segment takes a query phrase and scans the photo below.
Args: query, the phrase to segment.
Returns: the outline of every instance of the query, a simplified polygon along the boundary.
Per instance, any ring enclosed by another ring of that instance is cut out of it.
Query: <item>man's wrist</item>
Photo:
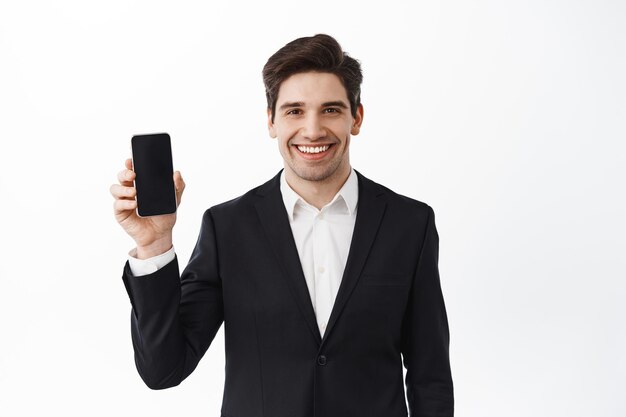
[[[163,254],[172,248],[173,244],[171,235],[158,239],[149,245],[145,246],[137,246],[136,251],[136,258],[142,260],[157,256]]]

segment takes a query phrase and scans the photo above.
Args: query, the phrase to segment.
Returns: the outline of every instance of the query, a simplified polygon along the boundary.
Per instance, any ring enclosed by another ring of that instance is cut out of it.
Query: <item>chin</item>
[[[292,171],[300,178],[307,181],[322,181],[326,180],[331,177],[338,171],[339,165],[336,166],[329,166],[314,168],[308,168],[300,167],[295,169],[294,170],[292,166]]]

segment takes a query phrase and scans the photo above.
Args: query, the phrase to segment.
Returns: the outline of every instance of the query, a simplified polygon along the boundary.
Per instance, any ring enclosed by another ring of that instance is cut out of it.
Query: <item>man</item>
[[[431,206],[398,194],[370,180],[352,168],[349,159],[350,137],[358,134],[364,117],[360,98],[361,70],[358,62],[344,53],[332,36],[320,35],[293,40],[269,58],[263,72],[268,104],[268,125],[270,136],[276,139],[285,166],[275,177],[235,199],[210,208],[204,212],[200,233],[191,257],[181,276],[171,238],[176,214],[144,218],[136,217],[131,160],[111,188],[116,219],[136,242],[123,271],[123,280],[132,305],[131,330],[137,370],[150,389],[162,389],[177,385],[193,371],[224,321],[226,362],[222,417],[391,417],[407,415],[402,364],[407,368],[406,393],[411,416],[453,417],[453,391],[448,352],[449,340],[448,325],[438,272],[438,236]],[[179,205],[185,184],[178,170],[174,175]]]

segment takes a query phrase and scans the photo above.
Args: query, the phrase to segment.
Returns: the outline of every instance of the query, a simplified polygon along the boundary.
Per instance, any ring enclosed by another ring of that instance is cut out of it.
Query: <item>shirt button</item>
[[[325,272],[325,268],[322,266],[318,268],[318,272],[321,274]]]
[[[326,364],[327,363],[327,359],[326,356],[322,355],[321,354],[318,358],[317,363],[322,366]]]
[[[318,217],[319,220],[323,220],[324,218],[324,217],[323,213],[320,212],[317,217]]]

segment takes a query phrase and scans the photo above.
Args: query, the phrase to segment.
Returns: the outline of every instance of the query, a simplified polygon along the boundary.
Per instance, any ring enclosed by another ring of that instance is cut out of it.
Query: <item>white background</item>
[[[121,416],[219,415],[224,377],[223,327],[195,372],[176,389],[149,391],[135,371],[130,334],[130,305],[120,275],[132,242],[113,218],[110,189],[129,154],[132,134],[167,131],[172,136],[174,165],[188,182],[173,237],[183,267],[189,259],[206,208],[239,195],[273,176],[283,165],[275,143],[267,134],[261,69],[270,54],[296,37],[329,32],[362,64],[365,117],[361,135],[352,138],[352,166],[371,179],[433,206],[440,238],[440,271],[451,331],[451,355],[457,417],[576,416],[626,416],[626,219],[625,176],[626,56],[626,2],[581,0],[378,2],[162,2],[8,1],[0,2],[0,235],[0,416],[62,415]]]

